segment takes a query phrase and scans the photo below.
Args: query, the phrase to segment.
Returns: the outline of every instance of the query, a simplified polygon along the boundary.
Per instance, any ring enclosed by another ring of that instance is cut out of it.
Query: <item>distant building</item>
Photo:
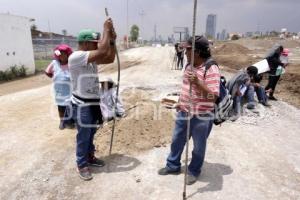
[[[226,29],[223,29],[221,33],[220,40],[224,40],[223,41],[228,39],[226,31]]]
[[[31,33],[31,23],[32,19],[26,17],[18,16],[7,14],[0,14],[0,45],[1,43],[0,52],[0,61],[1,59],[0,67],[0,71],[4,71],[8,69],[13,66],[19,67],[24,66],[27,70],[27,74],[33,74],[35,71],[35,67],[33,49]]]
[[[221,36],[220,38],[221,34],[219,33],[217,33],[217,40],[221,40]]]
[[[254,36],[259,37],[260,37],[264,34],[260,31],[256,31],[254,34]]]
[[[206,26],[206,37],[210,38],[215,39],[216,35],[216,27],[217,15],[213,14],[209,14],[207,17]]]
[[[253,35],[253,32],[246,32],[245,35],[245,37],[253,37],[254,33]]]

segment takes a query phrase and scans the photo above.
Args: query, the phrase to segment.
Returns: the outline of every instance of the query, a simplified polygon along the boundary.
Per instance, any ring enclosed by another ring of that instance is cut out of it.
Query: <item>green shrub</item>
[[[24,77],[26,76],[26,72],[27,70],[24,65],[23,65],[19,67],[15,65],[4,71],[0,71],[0,81],[9,81],[19,77]]]

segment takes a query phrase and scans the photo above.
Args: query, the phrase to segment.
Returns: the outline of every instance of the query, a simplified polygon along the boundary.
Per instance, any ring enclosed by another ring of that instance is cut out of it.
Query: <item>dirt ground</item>
[[[75,144],[76,130],[58,130],[58,120],[56,108],[53,104],[53,98],[51,94],[51,85],[43,86],[34,84],[26,90],[13,93],[8,92],[0,96],[0,199],[126,199],[182,199],[183,175],[163,177],[157,175],[157,170],[165,165],[165,160],[168,153],[174,124],[174,111],[165,109],[159,104],[159,100],[167,94],[178,91],[180,87],[182,72],[171,70],[173,52],[173,48],[166,48],[143,47],[122,52],[123,63],[127,63],[121,72],[121,94],[128,116],[117,122],[112,156],[107,157],[110,139],[111,123],[107,124],[97,132],[95,143],[97,150],[96,154],[105,160],[107,164],[104,168],[92,169],[94,179],[89,182],[81,181],[76,173],[75,160]],[[258,105],[259,114],[253,113],[246,110],[241,118],[234,123],[228,122],[220,127],[214,127],[208,142],[206,161],[203,167],[203,171],[197,183],[188,187],[188,199],[262,199],[295,200],[300,198],[300,153],[299,128],[300,110],[283,102],[272,102],[272,108],[266,109]],[[116,65],[111,65],[99,71],[101,76],[109,76],[116,79]],[[228,77],[233,74],[222,72]],[[0,84],[0,89],[8,87]],[[23,87],[21,81],[18,87]],[[18,88],[16,82],[13,88]]]
[[[22,91],[36,88],[45,86],[50,84],[52,80],[45,75],[43,74],[37,74],[39,75],[34,75],[26,78],[8,82],[0,84],[0,96],[2,96],[8,94],[14,93]]]

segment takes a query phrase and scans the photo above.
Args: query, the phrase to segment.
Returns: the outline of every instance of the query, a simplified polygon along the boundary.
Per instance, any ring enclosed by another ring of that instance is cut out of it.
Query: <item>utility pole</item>
[[[126,28],[127,39],[126,42],[126,47],[129,48],[129,26],[128,28],[129,24],[129,7],[128,3],[129,5],[128,1],[130,0],[127,0],[127,8],[126,6],[127,10],[126,25],[127,23]]]
[[[157,40],[157,27],[155,23],[154,28],[154,42],[158,41]]]
[[[142,33],[144,33],[143,26],[143,18],[145,15],[145,13],[143,9],[139,14],[141,18],[140,32],[140,35],[143,40]]]

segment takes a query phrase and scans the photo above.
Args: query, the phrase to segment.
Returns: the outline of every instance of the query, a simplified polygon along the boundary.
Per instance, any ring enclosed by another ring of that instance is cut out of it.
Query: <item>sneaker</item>
[[[87,181],[91,180],[93,177],[91,173],[90,172],[89,168],[88,167],[84,167],[82,168],[78,168],[78,172],[81,179]]]
[[[273,96],[269,96],[268,100],[269,99],[270,100],[277,101],[277,99]]]
[[[190,185],[191,185],[195,183],[197,180],[199,178],[190,174],[187,174],[187,183],[185,184]]]
[[[166,167],[162,168],[158,171],[159,176],[160,175],[164,175],[162,176],[167,175],[178,175],[182,172],[179,170],[175,171],[171,170]]]
[[[104,161],[99,159],[95,157],[93,157],[89,160],[88,164],[92,166],[98,167],[102,167],[105,166],[105,162]]]
[[[239,117],[238,113],[237,115],[233,115],[229,117],[229,120],[233,122],[235,122]]]
[[[255,109],[255,105],[251,103],[248,103],[247,105],[247,109],[251,110]]]

